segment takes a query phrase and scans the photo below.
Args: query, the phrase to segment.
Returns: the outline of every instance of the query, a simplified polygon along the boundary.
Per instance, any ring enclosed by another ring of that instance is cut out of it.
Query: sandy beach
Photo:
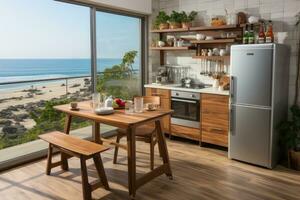
[[[49,82],[39,83],[39,85],[28,86],[24,86],[24,88],[17,88],[8,90],[4,90],[0,91],[0,112],[6,110],[10,108],[19,107],[16,111],[12,109],[11,113],[15,116],[29,115],[26,109],[21,109],[29,104],[36,103],[42,101],[46,101],[50,100],[54,98],[59,98],[64,95],[69,94],[70,96],[75,94],[79,96],[87,95],[86,93],[89,89],[90,83],[90,79],[81,78],[72,79],[68,80],[68,86],[66,90],[66,81]],[[27,117],[18,122],[27,129],[32,128],[35,124],[34,120],[30,119],[30,117]],[[9,119],[14,125],[16,122],[14,119],[6,118],[4,113],[0,117],[0,121]],[[0,134],[3,128],[0,123]]]

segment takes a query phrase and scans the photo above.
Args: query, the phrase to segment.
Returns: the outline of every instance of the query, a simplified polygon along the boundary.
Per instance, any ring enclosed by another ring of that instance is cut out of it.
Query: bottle
[[[243,44],[248,44],[248,24],[246,24],[243,37]]]
[[[266,34],[266,43],[273,43],[274,41],[274,36],[273,32],[272,21],[269,21],[268,30]]]
[[[265,43],[265,39],[264,24],[262,23],[261,22],[260,27],[258,38],[258,43],[260,44]]]
[[[254,38],[255,40],[254,31],[253,28],[254,30],[253,24],[251,24],[249,33],[248,34],[248,44],[254,44]]]

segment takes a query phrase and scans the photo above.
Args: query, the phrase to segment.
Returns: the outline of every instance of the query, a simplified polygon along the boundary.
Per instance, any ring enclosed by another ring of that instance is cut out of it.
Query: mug
[[[70,103],[71,109],[77,109],[78,104],[76,103],[78,102],[72,102]]]

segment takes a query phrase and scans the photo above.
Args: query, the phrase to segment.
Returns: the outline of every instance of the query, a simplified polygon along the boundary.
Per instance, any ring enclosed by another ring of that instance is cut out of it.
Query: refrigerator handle
[[[230,108],[230,121],[229,119],[230,123],[229,121],[230,125],[229,123],[230,128],[229,126],[230,132],[231,133],[229,134],[234,135],[234,125],[235,121],[234,112],[235,114],[234,109],[232,105]]]
[[[233,100],[234,96],[234,76],[231,76],[230,85],[230,94],[231,102]]]

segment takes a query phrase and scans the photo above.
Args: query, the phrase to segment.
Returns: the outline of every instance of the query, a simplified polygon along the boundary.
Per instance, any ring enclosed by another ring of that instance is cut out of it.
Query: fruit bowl
[[[119,98],[117,98],[113,100],[112,106],[114,109],[115,110],[121,109],[125,109],[125,103],[127,103],[123,100]]]

